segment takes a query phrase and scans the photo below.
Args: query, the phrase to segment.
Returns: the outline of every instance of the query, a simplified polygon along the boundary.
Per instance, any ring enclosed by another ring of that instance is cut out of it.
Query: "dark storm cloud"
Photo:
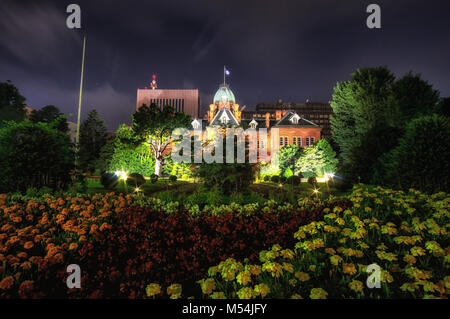
[[[445,96],[450,96],[450,81],[449,77],[450,21],[447,16],[449,7],[447,1],[364,1],[359,0],[271,1],[198,0],[132,1],[75,1],[2,2],[0,10],[0,82],[11,78],[25,96],[30,106],[39,108],[47,104],[55,104],[65,112],[75,114],[76,110],[81,59],[81,32],[67,29],[65,25],[65,8],[70,3],[78,3],[82,9],[82,27],[88,38],[83,106],[83,116],[92,108],[98,108],[112,131],[120,123],[128,123],[135,106],[136,88],[147,86],[153,73],[157,73],[159,88],[199,88],[204,109],[210,102],[222,78],[222,69],[224,64],[232,71],[229,81],[239,103],[250,108],[259,101],[272,101],[279,98],[291,101],[313,100],[327,102],[337,81],[347,80],[355,68],[387,64],[399,77],[410,70],[420,73]],[[382,6],[382,30],[370,30],[365,27],[366,6],[373,2]]]

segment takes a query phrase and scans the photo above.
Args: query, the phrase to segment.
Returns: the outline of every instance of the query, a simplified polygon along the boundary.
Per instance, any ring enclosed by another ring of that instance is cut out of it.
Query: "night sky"
[[[347,80],[356,68],[387,65],[399,77],[410,70],[420,74],[445,96],[450,96],[450,4],[449,0],[407,1],[316,0],[312,1],[181,0],[113,1],[10,1],[0,0],[0,81],[11,80],[25,97],[29,106],[38,109],[49,104],[57,105],[63,112],[74,114],[69,120],[76,121],[82,49],[82,33],[87,32],[85,76],[82,119],[92,107],[97,109],[111,131],[121,123],[130,123],[136,100],[136,89],[149,85],[153,73],[157,74],[159,88],[199,88],[201,97],[202,109],[206,109],[223,78],[223,64],[232,72],[228,80],[239,104],[252,109],[257,102],[271,102],[279,99],[295,102],[313,101],[328,102],[337,81]],[[382,30],[371,30],[366,27],[366,6],[371,3],[380,4],[382,11]],[[66,6],[71,3],[80,4],[82,13],[82,30],[73,30],[66,27]]]

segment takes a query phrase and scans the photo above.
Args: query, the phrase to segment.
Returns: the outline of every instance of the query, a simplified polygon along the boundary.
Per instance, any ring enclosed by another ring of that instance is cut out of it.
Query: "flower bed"
[[[54,198],[50,196],[34,199],[0,197],[0,298],[55,297],[59,298],[74,297],[144,297],[146,283],[157,280],[164,285],[174,282],[182,283],[189,294],[200,295],[199,288],[194,282],[199,279],[209,266],[230,257],[237,258],[247,257],[253,262],[257,260],[258,252],[277,243],[289,246],[294,244],[293,232],[301,225],[321,218],[323,207],[317,207],[306,210],[293,207],[289,205],[277,207],[271,201],[264,207],[231,205],[200,212],[196,209],[186,209],[176,204],[166,204],[156,200],[148,200],[132,195],[123,196],[111,194],[79,197]],[[71,263],[80,265],[82,273],[82,289],[67,289],[65,281],[67,277],[66,268]],[[349,202],[336,201],[328,207],[347,205]]]
[[[317,221],[300,227],[294,236],[298,241],[293,249],[282,249],[280,245],[275,245],[269,250],[260,251],[258,264],[245,260],[228,259],[207,270],[209,277],[199,282],[205,296],[212,298],[308,298],[316,299],[335,298],[447,298],[450,291],[450,245],[448,233],[450,224],[449,204],[450,197],[443,193],[428,196],[412,190],[407,193],[385,189],[358,186],[349,197],[353,204],[353,208],[337,207],[325,210],[324,221]],[[367,267],[372,264],[377,264],[381,270],[381,288],[369,289],[366,285]]]

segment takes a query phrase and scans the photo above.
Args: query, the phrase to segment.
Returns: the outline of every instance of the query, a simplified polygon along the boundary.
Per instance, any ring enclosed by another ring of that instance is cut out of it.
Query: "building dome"
[[[216,93],[214,97],[213,103],[215,104],[221,102],[237,103],[236,102],[235,97],[233,93],[226,84],[222,84]]]

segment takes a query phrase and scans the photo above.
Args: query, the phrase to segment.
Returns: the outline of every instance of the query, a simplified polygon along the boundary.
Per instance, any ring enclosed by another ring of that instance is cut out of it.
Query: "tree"
[[[305,148],[302,153],[300,157],[297,161],[295,165],[295,172],[302,175],[307,178],[312,177],[322,176],[324,173],[324,169],[325,165],[323,153],[319,148],[315,147],[315,145],[312,145]]]
[[[107,165],[107,170],[113,172],[123,170],[127,171],[130,173],[138,173],[148,177],[154,173],[154,159],[151,150],[143,143],[139,143],[132,129],[124,124],[118,127],[118,129],[112,142],[112,150],[111,158]],[[110,146],[105,146],[101,151],[106,152],[106,148]]]
[[[39,122],[50,123],[57,129],[63,133],[67,133],[68,127],[67,118],[60,111],[56,106],[52,105],[48,105],[39,110],[33,110],[31,113],[30,120],[35,123]]]
[[[352,80],[338,83],[334,90],[331,106],[334,113],[330,120],[332,130],[333,138],[339,147],[343,164],[351,167],[352,163],[352,152],[356,149],[361,146],[363,142],[362,138],[367,132],[380,123],[395,123],[399,115],[392,91],[392,86],[395,76],[385,67],[371,68],[361,69],[352,74]]]
[[[450,156],[450,125],[449,118],[434,114],[434,115],[421,117],[413,120],[408,124],[404,136],[399,139],[398,146],[393,149],[379,158],[373,181],[377,183],[403,189],[415,188],[427,192],[432,193],[441,191],[450,192],[450,165],[448,160]]]
[[[319,150],[322,152],[322,157],[324,164],[324,173],[329,173],[327,174],[335,173],[337,168],[338,160],[336,157],[336,153],[335,152],[328,141],[325,139],[320,139],[314,146]]]
[[[44,123],[33,123],[27,119],[19,123],[12,121],[6,122],[4,127],[0,128],[0,192],[26,191],[29,187],[40,188],[45,186],[57,189],[66,188],[71,181],[71,171],[74,167],[74,154],[70,138],[65,134],[53,128],[50,124]]]
[[[18,89],[9,81],[4,82],[0,82],[0,128],[3,124],[3,121],[13,120],[16,121],[22,121],[25,117],[25,98],[20,94]]]
[[[435,113],[445,116],[449,117],[450,115],[450,98],[442,98],[438,104],[437,104],[435,109]]]
[[[286,145],[281,148],[279,152],[279,167],[281,171],[281,174],[288,175],[287,177],[291,176],[295,170],[295,164],[299,157],[300,157],[302,150],[301,146],[293,144],[289,145]]]
[[[433,112],[439,100],[439,92],[432,87],[427,81],[421,79],[420,75],[413,75],[411,71],[401,78],[394,82],[392,86],[393,93],[404,123],[418,116],[429,115]]]
[[[175,110],[172,106],[166,105],[161,109],[155,103],[148,106],[144,104],[133,114],[133,124],[132,128],[140,142],[146,142],[153,154],[155,161],[155,174],[159,176],[161,175],[161,169],[164,158],[168,155],[166,151],[171,142],[170,138],[173,130],[177,128],[188,128],[190,125],[191,117],[181,112],[175,112]]]
[[[78,153],[80,161],[80,166],[85,170],[92,172],[95,170],[95,166],[96,162],[100,156],[101,149],[106,143],[107,129],[105,125],[103,120],[101,120],[97,111],[94,109],[89,112],[87,119],[81,124],[80,129],[80,134],[79,151]]]

